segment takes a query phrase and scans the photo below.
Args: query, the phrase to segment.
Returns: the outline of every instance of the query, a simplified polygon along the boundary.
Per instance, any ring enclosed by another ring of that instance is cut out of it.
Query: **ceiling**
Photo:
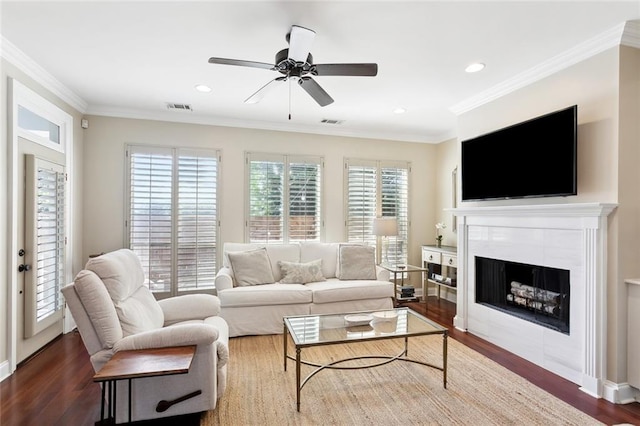
[[[465,102],[531,73],[531,69],[567,53],[586,41],[640,17],[640,1],[471,1],[193,1],[101,1],[23,1],[1,1],[2,56],[19,58],[39,74],[42,66],[50,84],[59,89],[82,113],[313,133],[437,143],[456,136],[456,113]],[[318,76],[314,78],[336,101],[322,108],[300,87],[283,84],[256,104],[244,104],[244,100],[279,74],[271,70],[207,63],[211,56],[273,63],[276,52],[287,47],[285,36],[294,23],[317,32],[311,50],[315,63],[378,63],[378,74],[374,77]],[[484,62],[487,68],[473,75],[463,71],[472,62]],[[189,104],[193,111],[168,110],[167,103]],[[193,88],[200,83],[212,87],[211,93],[200,93]],[[322,124],[322,120],[338,120],[340,124]],[[399,107],[406,109],[404,115],[392,112]]]

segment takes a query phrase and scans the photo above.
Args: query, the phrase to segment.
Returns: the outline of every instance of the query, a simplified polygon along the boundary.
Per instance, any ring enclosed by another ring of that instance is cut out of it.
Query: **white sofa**
[[[225,243],[223,266],[216,275],[215,285],[221,304],[221,315],[228,323],[230,337],[248,335],[278,334],[283,332],[283,316],[294,315],[351,312],[388,309],[392,308],[394,288],[388,271],[375,265],[374,247],[342,243],[303,242],[303,243],[258,245],[245,243]],[[290,271],[301,265],[306,272],[317,272],[314,264],[320,266],[322,276],[308,279],[314,282],[299,283],[304,280]],[[239,254],[252,255],[261,251],[266,253],[267,257],[239,259]],[[354,247],[366,248],[365,252],[360,251],[356,255]],[[250,283],[240,282],[239,276]],[[284,265],[288,265],[283,272]]]
[[[89,260],[84,269],[78,273],[73,283],[64,287],[62,291],[89,355],[95,371],[99,371],[117,351],[192,345],[197,345],[193,361],[187,374],[136,379],[132,381],[131,409],[133,421],[143,420],[213,410],[225,390],[227,382],[228,340],[228,328],[224,319],[219,316],[220,302],[216,296],[201,294],[179,296],[157,301],[144,283],[145,279],[141,263],[135,253],[127,249],[120,249]],[[128,415],[127,380],[120,380],[117,384],[116,423],[126,422]],[[158,403],[163,400],[172,401],[189,394],[200,389],[201,394],[173,405],[165,411],[158,410]]]

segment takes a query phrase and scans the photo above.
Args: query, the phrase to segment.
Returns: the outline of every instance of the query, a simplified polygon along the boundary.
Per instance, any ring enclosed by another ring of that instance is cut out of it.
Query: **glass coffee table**
[[[305,384],[316,374],[325,369],[356,369],[377,367],[395,361],[406,361],[424,365],[442,371],[443,375],[443,386],[446,390],[447,380],[447,329],[406,307],[401,307],[384,311],[292,316],[284,317],[283,347],[284,351],[284,370],[287,371],[287,359],[295,360],[296,369],[296,401],[297,411],[300,411],[300,393]],[[336,360],[323,364],[302,359],[302,349],[317,346],[341,344],[399,338],[404,339],[404,345],[400,353],[396,355],[375,354]],[[425,336],[430,335],[442,335],[442,365],[435,365],[408,357],[408,337]],[[361,359],[377,360],[365,365],[349,366],[339,365],[346,362]],[[317,367],[302,380],[301,376],[301,364]],[[288,354],[288,336],[290,336],[295,347],[295,357]]]

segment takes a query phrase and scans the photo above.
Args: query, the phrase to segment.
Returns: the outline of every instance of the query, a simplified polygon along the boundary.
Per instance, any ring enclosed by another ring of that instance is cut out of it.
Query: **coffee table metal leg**
[[[128,379],[128,407],[129,415],[128,420],[130,424],[132,421],[132,378]]]
[[[285,322],[284,326],[283,335],[283,348],[284,360],[283,358],[284,364],[284,371],[287,371],[287,336],[288,330]]]
[[[300,347],[296,347],[296,388],[297,386],[296,393],[296,400],[297,410],[299,413],[300,409],[300,398],[301,390],[300,386],[301,374],[301,349]]]

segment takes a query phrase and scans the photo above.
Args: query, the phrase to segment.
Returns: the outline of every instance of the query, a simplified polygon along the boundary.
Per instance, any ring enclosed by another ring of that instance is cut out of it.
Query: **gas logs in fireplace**
[[[560,269],[542,266],[525,264],[481,257],[475,257],[476,273],[476,302],[561,332],[569,335],[569,308],[570,294],[569,271]]]

